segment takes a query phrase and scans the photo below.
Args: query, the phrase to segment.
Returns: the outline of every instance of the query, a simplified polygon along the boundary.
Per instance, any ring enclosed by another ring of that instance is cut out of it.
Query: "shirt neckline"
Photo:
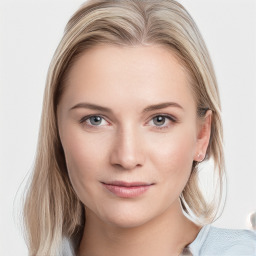
[[[197,255],[197,254],[202,247],[205,241],[211,227],[211,226],[212,225],[208,224],[202,227],[194,241],[188,245],[188,249],[190,249],[190,250],[193,255]]]

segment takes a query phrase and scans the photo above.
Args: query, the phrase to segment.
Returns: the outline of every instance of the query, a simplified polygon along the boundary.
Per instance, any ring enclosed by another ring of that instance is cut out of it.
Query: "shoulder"
[[[214,227],[210,225],[206,225],[208,226],[203,227],[195,241],[191,245],[191,250],[196,252],[192,255],[202,255],[207,256],[207,255],[244,256],[256,256],[256,231],[237,229],[230,229],[220,228]]]
[[[210,227],[208,235],[202,248],[202,254],[204,250],[205,251],[215,252],[219,255],[251,255],[256,256],[256,233],[252,231],[248,230],[231,229],[227,229],[214,227]]]

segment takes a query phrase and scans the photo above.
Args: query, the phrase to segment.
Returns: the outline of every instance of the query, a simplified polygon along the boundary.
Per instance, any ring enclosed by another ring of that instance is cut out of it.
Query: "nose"
[[[143,147],[142,138],[138,131],[135,131],[135,130],[131,128],[127,128],[127,129],[117,132],[113,145],[113,148],[111,152],[110,159],[111,164],[123,170],[132,170],[136,168],[136,167],[140,167],[144,165],[145,158],[145,154],[143,150]]]

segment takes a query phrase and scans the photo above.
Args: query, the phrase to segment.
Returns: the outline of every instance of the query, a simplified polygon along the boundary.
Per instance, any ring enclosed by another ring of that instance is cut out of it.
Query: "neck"
[[[129,228],[121,228],[108,223],[105,223],[100,220],[91,212],[87,208],[86,213],[86,224],[80,246],[78,256],[86,255],[95,256],[102,255],[109,256],[122,254],[122,256],[141,256],[145,255],[150,256],[156,255],[167,256],[172,256],[180,255],[182,252],[184,247],[192,242],[196,237],[201,227],[197,226],[183,215],[179,202],[174,210],[170,208],[154,219],[137,227]]]

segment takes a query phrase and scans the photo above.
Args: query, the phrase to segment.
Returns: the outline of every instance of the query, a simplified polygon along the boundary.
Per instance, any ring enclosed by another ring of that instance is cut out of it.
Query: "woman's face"
[[[79,198],[83,203],[88,214],[103,222],[121,227],[133,227],[138,226],[159,216],[167,210],[177,210],[179,197],[189,178],[193,161],[197,160],[197,155],[206,151],[209,138],[210,117],[202,130],[196,115],[196,106],[186,74],[172,53],[161,46],[150,46],[122,47],[104,45],[95,47],[84,53],[74,64],[69,72],[65,90],[57,109],[60,138],[64,149],[68,172],[73,187]]]

